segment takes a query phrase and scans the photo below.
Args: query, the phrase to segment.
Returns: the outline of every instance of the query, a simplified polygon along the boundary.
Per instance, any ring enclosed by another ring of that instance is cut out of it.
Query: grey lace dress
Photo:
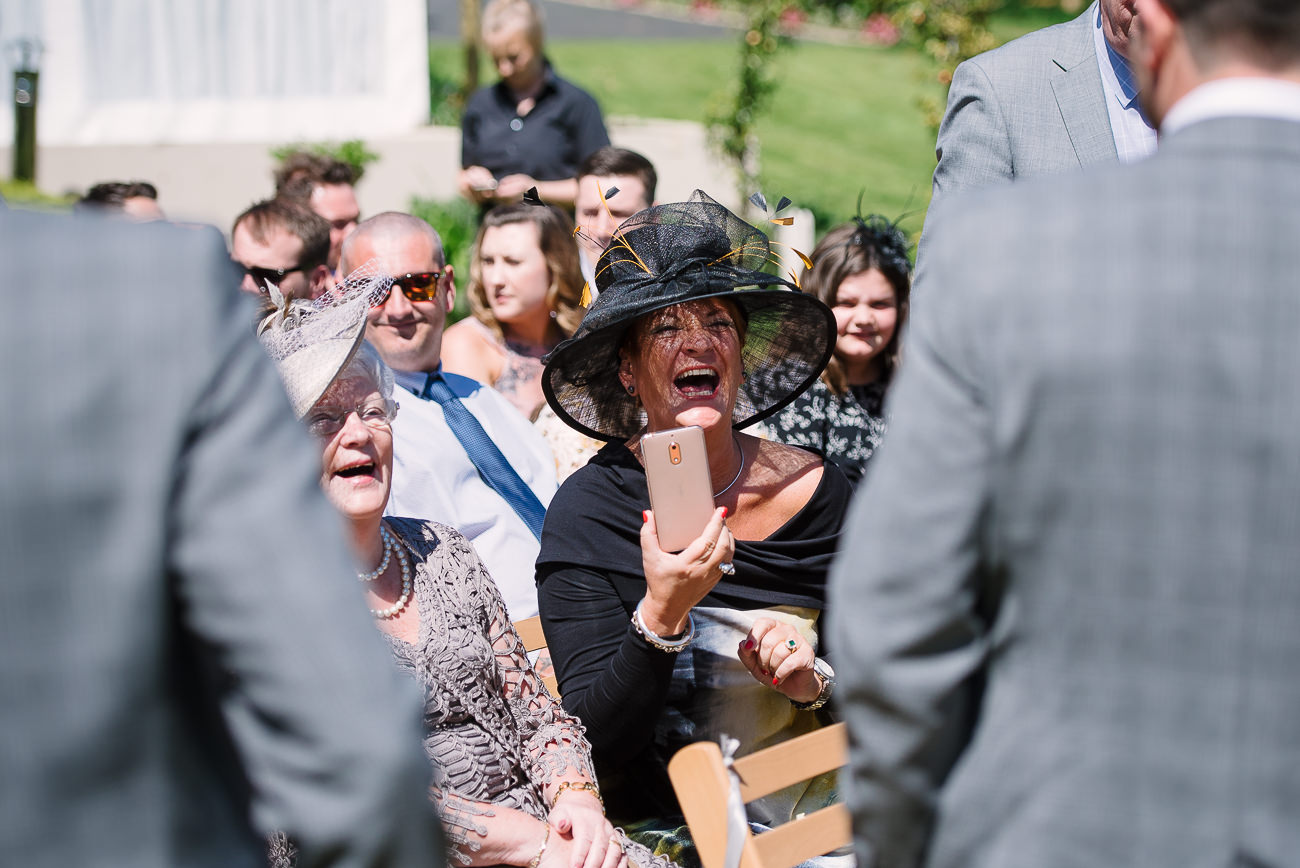
[[[517,809],[544,820],[549,812],[542,792],[555,777],[574,770],[594,780],[589,744],[582,726],[549,693],[532,668],[499,593],[469,541],[454,529],[437,523],[404,518],[386,518],[387,525],[412,556],[414,595],[420,619],[418,640],[413,644],[385,634],[399,665],[420,683],[425,693],[425,748],[435,772],[430,796],[439,813],[449,846],[449,864],[467,864],[485,832],[478,819],[492,814],[494,806]],[[630,862],[643,867],[672,868],[672,864],[628,840],[624,843]],[[294,863],[291,844],[279,835],[271,839],[271,868],[290,868]]]

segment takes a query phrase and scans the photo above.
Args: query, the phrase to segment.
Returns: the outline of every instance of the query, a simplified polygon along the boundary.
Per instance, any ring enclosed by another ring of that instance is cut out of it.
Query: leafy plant
[[[0,182],[0,193],[8,206],[24,210],[63,211],[69,210],[77,198],[75,194],[52,195],[41,190],[32,183],[23,181],[4,180]]]
[[[739,197],[743,201],[759,188],[758,146],[753,132],[759,116],[767,109],[777,84],[769,63],[783,41],[777,32],[787,5],[783,0],[755,0],[749,8],[748,26],[740,43],[738,79],[735,89],[724,108],[711,113],[708,122],[711,139],[733,166]]]
[[[439,126],[455,126],[459,125],[465,102],[462,92],[462,85],[455,71],[443,68],[441,61],[446,53],[431,47],[430,74],[430,123]]]
[[[456,322],[468,314],[468,296],[465,290],[468,286],[470,253],[477,230],[478,218],[478,208],[463,199],[439,200],[416,197],[411,200],[410,212],[431,224],[442,239],[447,262],[452,266],[459,290],[454,309],[449,317],[450,322]]]

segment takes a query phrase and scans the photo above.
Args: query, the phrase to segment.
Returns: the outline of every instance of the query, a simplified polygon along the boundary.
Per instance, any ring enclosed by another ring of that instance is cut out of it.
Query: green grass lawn
[[[763,191],[773,201],[784,195],[817,214],[819,233],[854,215],[859,191],[863,192],[863,211],[877,211],[894,218],[913,211],[905,226],[918,231],[928,198],[933,161],[933,138],[920,103],[922,96],[941,99],[942,91],[917,53],[898,48],[847,47],[793,42],[779,53],[773,66],[779,83],[770,107],[757,124]],[[607,115],[665,118],[705,122],[711,108],[725,104],[738,52],[732,41],[549,41],[546,51],[562,74],[591,91]],[[432,64],[435,82],[457,81],[461,60],[457,45],[433,45]],[[481,81],[495,78],[485,64]]]
[[[815,213],[819,234],[854,215],[861,192],[863,213],[878,212],[892,218],[904,217],[903,227],[915,235],[922,225],[934,166],[934,132],[924,104],[941,107],[946,95],[929,60],[919,50],[795,42],[778,51],[773,67],[778,84],[771,103],[757,124],[762,190],[772,202],[784,195]],[[705,122],[711,110],[725,105],[737,75],[737,37],[730,40],[700,41],[643,40],[639,41],[554,40],[546,51],[562,74],[592,92],[607,116],[651,117]],[[1009,5],[990,20],[990,28],[999,43],[1073,16],[1046,0],[1027,0]],[[455,124],[459,114],[448,99],[459,85],[462,61],[458,44],[437,42],[430,47],[435,122]],[[483,56],[480,81],[490,82],[496,78]]]

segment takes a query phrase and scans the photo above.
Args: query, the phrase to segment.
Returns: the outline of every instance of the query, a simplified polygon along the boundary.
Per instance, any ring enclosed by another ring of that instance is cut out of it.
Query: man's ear
[[[456,291],[454,276],[454,270],[452,264],[447,264],[443,266],[444,274],[444,281],[445,307],[447,312],[450,313],[454,307]]]
[[[1135,0],[1136,17],[1133,22],[1133,34],[1131,38],[1130,61],[1141,77],[1147,82],[1154,81],[1155,76],[1167,59],[1178,26],[1176,21],[1162,0]]]
[[[333,288],[333,279],[328,267],[322,264],[313,268],[309,276],[309,290],[311,299],[316,299]]]

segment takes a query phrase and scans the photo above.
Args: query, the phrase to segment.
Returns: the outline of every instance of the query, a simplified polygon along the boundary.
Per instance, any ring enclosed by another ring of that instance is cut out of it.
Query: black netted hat
[[[595,265],[598,296],[572,337],[558,345],[547,357],[541,385],[550,406],[573,427],[601,440],[629,439],[647,423],[636,398],[627,394],[618,377],[619,349],[631,324],[646,314],[683,302],[720,296],[739,307],[746,321],[741,357],[745,377],[738,392],[732,423],[738,428],[771,415],[791,401],[815,380],[831,357],[836,335],[833,313],[821,301],[800,291],[792,282],[760,270],[775,261],[767,236],[697,189],[688,202],[659,205],[637,213],[624,222]]]

